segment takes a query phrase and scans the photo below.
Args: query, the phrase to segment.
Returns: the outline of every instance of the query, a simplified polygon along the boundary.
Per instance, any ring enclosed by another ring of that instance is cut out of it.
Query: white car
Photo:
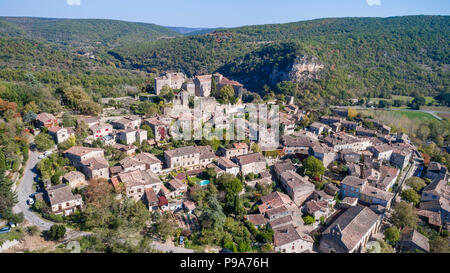
[[[34,204],[34,199],[33,198],[29,198],[27,201],[28,205],[31,206]]]
[[[44,154],[40,155],[39,155],[38,159],[42,159],[46,158],[46,155]]]
[[[44,153],[45,158],[46,157],[52,154],[54,152],[50,151],[48,151]]]

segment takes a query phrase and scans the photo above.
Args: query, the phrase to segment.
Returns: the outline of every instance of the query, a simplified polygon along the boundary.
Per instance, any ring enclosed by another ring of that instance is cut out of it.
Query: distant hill
[[[396,94],[401,95],[416,92],[427,95],[435,95],[449,89],[449,56],[450,16],[405,16],[385,18],[330,18],[284,24],[258,25],[219,30],[203,35],[194,35],[134,44],[114,49],[109,52],[119,60],[118,65],[140,69],[179,70],[191,75],[218,71],[229,77],[240,81],[249,89],[264,95],[270,90],[299,97],[308,94],[314,98],[330,98],[339,102],[352,97]],[[279,85],[281,81],[295,82],[294,86],[289,84]]]
[[[28,38],[33,39],[38,39],[59,44],[80,47],[86,46],[105,47],[113,47],[142,42],[152,41],[162,38],[174,37],[181,36],[181,34],[173,30],[153,24],[125,22],[116,20],[94,19],[60,19],[40,18],[18,17],[0,17],[0,36]]]
[[[181,34],[186,35],[191,35],[204,34],[212,32],[217,29],[215,28],[197,28],[179,27],[174,27],[166,26],[166,28],[173,30]]]

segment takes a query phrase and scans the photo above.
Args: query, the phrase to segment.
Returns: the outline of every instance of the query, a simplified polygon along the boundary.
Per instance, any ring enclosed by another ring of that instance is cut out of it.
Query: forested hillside
[[[392,94],[401,95],[419,94],[433,96],[449,92],[449,16],[407,16],[386,18],[332,18],[281,24],[250,26],[228,29],[217,29],[211,33],[196,35],[183,35],[172,29],[156,25],[107,20],[55,19],[0,17],[0,80],[17,83],[27,81],[30,74],[42,84],[55,88],[62,84],[79,85],[95,98],[109,94],[116,95],[125,93],[116,89],[128,85],[136,86],[150,83],[153,76],[168,70],[182,71],[189,76],[218,71],[228,77],[242,82],[248,90],[258,92],[262,97],[271,92],[295,96],[310,105],[320,105],[326,102],[339,104],[356,97],[388,97]]]
[[[374,96],[393,94],[408,94],[415,92],[426,95],[436,95],[448,88],[448,78],[450,20],[448,16],[408,16],[387,18],[337,18],[316,20],[293,23],[243,27],[231,29],[217,30],[213,33],[130,45],[111,50],[110,54],[116,57],[120,65],[139,69],[180,70],[190,75],[219,71],[228,76],[244,83],[247,88],[263,95],[271,89],[278,92],[300,95],[306,92],[334,99],[338,101],[359,95]],[[325,67],[320,71],[319,80],[298,83],[287,88],[277,87],[278,80],[284,77],[269,77],[275,72],[288,74],[295,59],[304,57],[315,58]],[[271,88],[263,88],[264,84]]]
[[[17,37],[35,39],[39,39],[63,45],[78,46],[111,47],[155,40],[162,38],[181,36],[181,34],[168,28],[152,24],[124,22],[115,20],[95,19],[60,19],[38,18],[16,17],[0,17],[0,36]]]

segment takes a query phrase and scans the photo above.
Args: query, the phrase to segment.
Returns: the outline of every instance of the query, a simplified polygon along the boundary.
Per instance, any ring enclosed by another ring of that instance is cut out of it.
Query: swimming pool
[[[205,186],[209,184],[211,182],[208,180],[201,180],[203,181],[199,181],[198,184],[201,186]]]

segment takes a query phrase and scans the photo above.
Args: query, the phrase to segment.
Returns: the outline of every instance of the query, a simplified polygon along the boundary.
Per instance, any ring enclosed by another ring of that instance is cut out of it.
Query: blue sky
[[[23,16],[65,18],[100,18],[152,23],[168,26],[203,27],[231,27],[244,25],[291,22],[305,20],[328,17],[381,17],[424,14],[429,15],[450,15],[450,0],[219,0],[107,0],[0,0],[0,16]]]

